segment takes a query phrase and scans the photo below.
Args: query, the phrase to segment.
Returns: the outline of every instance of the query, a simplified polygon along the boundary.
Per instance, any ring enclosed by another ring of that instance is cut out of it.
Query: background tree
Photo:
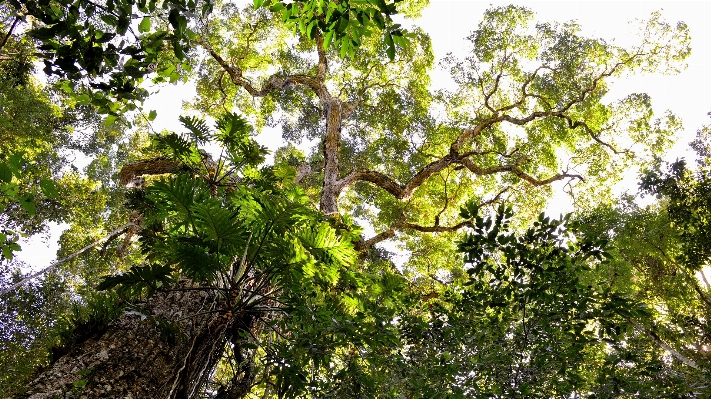
[[[78,257],[59,268],[49,268],[38,272],[47,278],[27,284],[27,274],[35,266],[18,261],[15,255],[20,249],[19,238],[45,236],[52,225],[63,223],[71,226],[64,236],[60,260],[105,235],[126,217],[121,186],[111,183],[111,174],[118,172],[116,166],[125,162],[128,150],[122,143],[125,131],[120,122],[110,127],[103,126],[93,107],[79,104],[67,96],[61,85],[51,81],[45,85],[33,76],[35,47],[31,39],[21,32],[19,20],[13,15],[6,19],[7,4],[0,7],[3,19],[0,53],[0,214],[0,303],[2,307],[0,368],[5,371],[0,378],[0,391],[9,394],[24,389],[23,384],[34,368],[45,364],[62,333],[72,324],[85,316],[82,306],[91,299],[98,276],[121,268],[121,262],[95,256]],[[76,158],[95,159],[85,174],[72,163]],[[117,246],[115,242],[104,247],[104,253],[115,253]]]
[[[601,207],[580,220],[588,229],[611,239],[615,243],[614,261],[609,262],[605,270],[612,284],[647,305],[653,316],[646,324],[640,325],[626,338],[628,354],[617,361],[629,362],[632,366],[625,373],[611,372],[606,388],[610,394],[618,394],[623,391],[640,391],[652,396],[679,396],[700,397],[707,388],[700,381],[708,379],[710,355],[708,314],[711,304],[707,274],[709,255],[705,212],[709,207],[708,172],[708,126],[698,130],[697,139],[690,143],[699,157],[696,169],[689,169],[683,159],[670,163],[659,162],[641,175],[640,192],[646,195],[654,195],[657,200],[650,205],[640,207],[629,196],[615,207]],[[676,364],[694,365],[679,373]],[[665,361],[660,361],[665,355],[669,357]]]

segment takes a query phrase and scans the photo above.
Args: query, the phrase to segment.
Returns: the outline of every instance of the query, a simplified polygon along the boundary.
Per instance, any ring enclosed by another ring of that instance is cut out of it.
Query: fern
[[[217,122],[217,127],[220,132],[217,134],[217,138],[224,144],[227,145],[241,141],[248,137],[248,135],[251,129],[247,121],[242,117],[234,113],[227,113],[220,118]]]
[[[208,190],[202,182],[193,178],[186,174],[182,174],[175,177],[165,180],[158,181],[148,189],[148,193],[154,203],[168,205],[159,207],[164,212],[157,215],[161,218],[165,218],[171,213],[175,213],[174,222],[174,229],[195,227],[195,222],[193,212],[193,205],[206,200],[209,196]]]
[[[183,126],[189,130],[189,133],[188,133],[197,144],[204,144],[208,142],[214,138],[209,128],[204,120],[200,118],[187,116],[180,116],[179,120],[183,125]]]
[[[237,243],[241,236],[239,227],[235,220],[238,212],[225,209],[219,201],[212,199],[196,204],[192,207],[195,218],[196,227],[211,240],[214,240],[221,244],[233,245]]]
[[[261,146],[249,136],[251,128],[245,119],[238,115],[233,113],[228,113],[218,120],[217,127],[219,131],[215,136],[219,141],[227,150],[229,160],[237,169],[247,165],[257,166],[263,162],[268,151],[265,147]]]
[[[348,266],[354,263],[356,255],[351,244],[337,237],[335,230],[326,223],[321,223],[310,228],[302,230],[298,236],[302,243],[318,260],[333,265]]]
[[[152,136],[153,146],[158,150],[179,159],[189,158],[193,151],[193,147],[189,141],[175,133],[169,133]]]
[[[145,266],[133,266],[127,273],[104,277],[96,289],[102,291],[111,289],[119,286],[118,291],[131,294],[138,294],[147,288],[149,297],[160,286],[170,284],[172,280],[171,276],[172,270],[170,266],[166,265],[153,264]]]
[[[224,266],[217,254],[206,250],[205,245],[200,240],[180,239],[170,240],[170,252],[166,254],[167,261],[177,266],[183,275],[195,281],[211,281],[218,272],[222,271]]]

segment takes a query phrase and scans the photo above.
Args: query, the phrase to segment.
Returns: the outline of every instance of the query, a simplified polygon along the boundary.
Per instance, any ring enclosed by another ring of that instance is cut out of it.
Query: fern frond
[[[169,284],[171,281],[172,268],[167,265],[152,264],[145,266],[133,266],[128,272],[116,275],[104,277],[101,282],[97,287],[98,291],[108,290],[117,287],[119,292],[140,293],[144,288],[148,288],[148,294],[151,295],[155,289],[165,284]]]
[[[196,281],[208,281],[212,280],[216,273],[220,272],[223,268],[223,264],[217,254],[213,253],[207,252],[204,245],[196,242],[196,240],[171,240],[170,247],[170,252],[166,254],[169,261],[175,265],[181,270],[182,274]]]
[[[215,136],[228,151],[228,157],[231,163],[238,168],[247,165],[255,166],[261,164],[264,160],[268,150],[264,147],[260,145],[249,136],[251,128],[247,121],[242,117],[233,113],[228,113],[219,119],[217,123],[217,127],[219,131]]]
[[[217,241],[221,245],[233,245],[240,241],[242,230],[236,221],[237,211],[232,211],[225,209],[219,201],[213,199],[196,204],[192,207],[195,217],[195,223],[199,230],[204,234],[206,234],[208,239]]]
[[[158,150],[179,159],[187,157],[193,152],[193,147],[190,142],[180,135],[173,133],[166,134],[161,134],[152,136],[154,147]]]
[[[248,137],[251,129],[249,123],[242,117],[234,113],[227,113],[220,118],[217,122],[217,127],[220,132],[215,136],[224,144],[227,145],[240,141]]]
[[[336,235],[336,231],[326,223],[320,223],[315,226],[305,229],[299,232],[298,236],[305,248],[321,261],[334,265],[340,265],[347,266],[353,264],[357,255],[351,244],[340,238]]]
[[[189,134],[197,144],[204,144],[210,141],[213,137],[209,127],[203,119],[196,117],[184,116],[180,116],[179,120],[185,128],[189,130]]]
[[[181,174],[168,179],[158,181],[147,189],[148,194],[155,203],[166,204],[160,208],[168,214],[161,215],[161,217],[168,217],[171,213],[175,214],[172,222],[174,228],[189,227],[194,226],[193,204],[202,202],[209,197],[209,193],[206,187],[198,180],[193,178],[187,174]]]

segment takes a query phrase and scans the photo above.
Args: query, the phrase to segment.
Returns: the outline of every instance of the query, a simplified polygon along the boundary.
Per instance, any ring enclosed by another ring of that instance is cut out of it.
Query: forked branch
[[[242,70],[231,65],[214,50],[207,42],[199,38],[194,41],[205,49],[210,55],[230,77],[231,81],[236,85],[245,89],[248,93],[254,97],[263,97],[273,90],[284,90],[296,84],[304,85],[312,89],[321,99],[326,93],[326,87],[316,78],[305,75],[293,75],[285,76],[273,75],[259,88],[255,87],[251,82],[242,75]]]

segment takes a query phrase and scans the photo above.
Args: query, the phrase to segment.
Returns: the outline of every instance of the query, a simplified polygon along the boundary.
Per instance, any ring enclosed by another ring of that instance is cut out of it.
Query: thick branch
[[[119,175],[120,183],[125,186],[129,185],[142,176],[147,175],[170,174],[178,172],[182,170],[188,170],[185,166],[171,159],[164,157],[157,157],[151,159],[143,160],[126,164],[122,168]]]
[[[323,36],[320,34],[316,34],[316,43],[318,55],[319,57],[318,70],[316,79],[322,84],[325,80],[326,73],[328,72],[328,65],[325,51],[324,46]]]
[[[391,178],[379,172],[364,170],[352,172],[338,182],[338,187],[339,191],[359,181],[366,181],[374,184],[387,191],[399,200],[407,199],[411,196],[415,189],[421,185],[428,178],[433,174],[443,170],[456,161],[458,158],[450,154],[438,160],[430,163],[425,166],[404,185],[400,185]]]
[[[336,98],[330,98],[330,101],[323,103],[326,111],[326,136],[324,142],[324,176],[323,189],[321,194],[320,207],[321,211],[326,215],[332,215],[338,213],[338,197],[342,189],[339,178],[339,156],[342,122],[343,118],[342,113],[342,104],[340,100]]]

